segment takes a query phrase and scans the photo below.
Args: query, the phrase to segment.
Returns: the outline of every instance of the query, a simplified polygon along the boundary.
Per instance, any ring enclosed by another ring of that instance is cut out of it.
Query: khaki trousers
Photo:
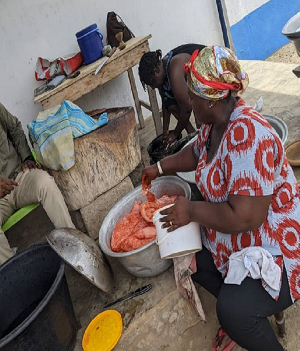
[[[53,178],[46,171],[35,169],[30,171],[20,172],[17,177],[16,180],[19,184],[11,193],[0,200],[0,265],[14,255],[10,247],[7,239],[1,228],[8,218],[17,210],[27,205],[37,203],[41,203],[50,219],[56,228],[60,228],[64,227],[75,228],[66,205],[64,199]]]

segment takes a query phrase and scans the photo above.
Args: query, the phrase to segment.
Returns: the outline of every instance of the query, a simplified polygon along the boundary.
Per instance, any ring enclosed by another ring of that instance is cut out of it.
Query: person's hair
[[[155,71],[158,69],[160,61],[162,57],[162,53],[160,49],[155,51],[151,51],[144,54],[141,59],[139,65],[138,71],[140,79],[141,82],[144,89],[145,91],[146,89],[146,85],[151,85],[153,81],[155,78]]]

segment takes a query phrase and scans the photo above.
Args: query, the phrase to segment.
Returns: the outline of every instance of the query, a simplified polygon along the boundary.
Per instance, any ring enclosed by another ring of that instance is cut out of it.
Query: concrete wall
[[[215,1],[207,0],[196,1],[192,0],[157,0],[145,1],[113,0],[109,1],[99,0],[51,0],[20,0],[16,1],[0,0],[0,21],[1,53],[0,58],[1,88],[1,102],[22,121],[24,127],[35,118],[41,109],[41,105],[33,105],[33,89],[42,83],[35,81],[34,74],[37,57],[53,58],[80,51],[76,40],[75,33],[91,24],[96,23],[104,35],[104,44],[106,44],[106,16],[108,12],[113,10],[119,14],[136,36],[151,34],[150,47],[153,51],[159,48],[165,53],[176,46],[188,42],[196,42],[206,44],[224,44]],[[134,105],[126,72],[117,78],[76,101],[79,106],[85,110],[96,108]],[[147,97],[142,88],[135,68],[136,81],[141,98],[147,101]]]
[[[225,2],[230,23],[231,26],[239,22],[245,17],[266,3],[271,0],[226,0]]]
[[[153,51],[159,48],[165,53],[179,44],[190,42],[196,42],[209,45],[218,44],[223,45],[223,38],[215,0],[163,0],[141,0],[137,1],[123,0],[106,1],[102,0],[51,0],[20,0],[16,1],[0,0],[0,20],[1,52],[0,59],[1,89],[1,102],[22,121],[24,127],[35,118],[41,109],[41,105],[33,105],[33,89],[43,83],[35,81],[34,74],[37,57],[54,58],[79,51],[75,33],[93,23],[97,23],[98,27],[104,34],[104,44],[106,44],[106,16],[109,11],[117,11],[136,36],[151,34],[150,47]],[[289,41],[280,33],[284,25],[300,8],[300,0],[222,0],[226,5],[235,50],[239,59],[264,59]],[[120,76],[75,102],[84,110],[96,108],[134,105],[126,72]],[[143,100],[147,100],[147,95],[142,89],[135,67],[134,71],[140,96]],[[144,111],[147,117],[150,112]]]
[[[282,29],[288,20],[294,15],[300,11],[300,0],[226,0],[226,5],[233,42],[235,51],[239,59],[253,59],[263,60],[289,41],[282,33]]]

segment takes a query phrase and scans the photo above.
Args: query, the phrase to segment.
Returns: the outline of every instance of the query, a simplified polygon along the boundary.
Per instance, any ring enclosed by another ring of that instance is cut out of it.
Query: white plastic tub
[[[156,226],[157,236],[156,242],[159,247],[160,257],[163,259],[169,259],[182,256],[202,250],[202,245],[200,232],[200,228],[199,224],[195,222],[191,222],[184,226],[180,227],[175,230],[171,232],[167,232],[167,228],[163,228],[161,227],[163,223],[158,220],[164,216],[159,212],[174,205],[170,205],[156,211],[153,216],[153,222]]]

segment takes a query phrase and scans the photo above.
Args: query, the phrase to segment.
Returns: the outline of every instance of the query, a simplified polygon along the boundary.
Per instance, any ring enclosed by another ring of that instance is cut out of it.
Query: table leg
[[[161,135],[163,132],[163,130],[161,118],[157,100],[155,89],[154,91],[150,86],[147,86],[148,95],[152,113],[154,123],[157,135]]]
[[[145,125],[141,107],[141,103],[140,103],[138,95],[132,68],[129,68],[127,72],[128,72],[128,75],[131,87],[132,93],[134,100],[136,109],[138,116],[139,124],[141,129],[145,127]]]

